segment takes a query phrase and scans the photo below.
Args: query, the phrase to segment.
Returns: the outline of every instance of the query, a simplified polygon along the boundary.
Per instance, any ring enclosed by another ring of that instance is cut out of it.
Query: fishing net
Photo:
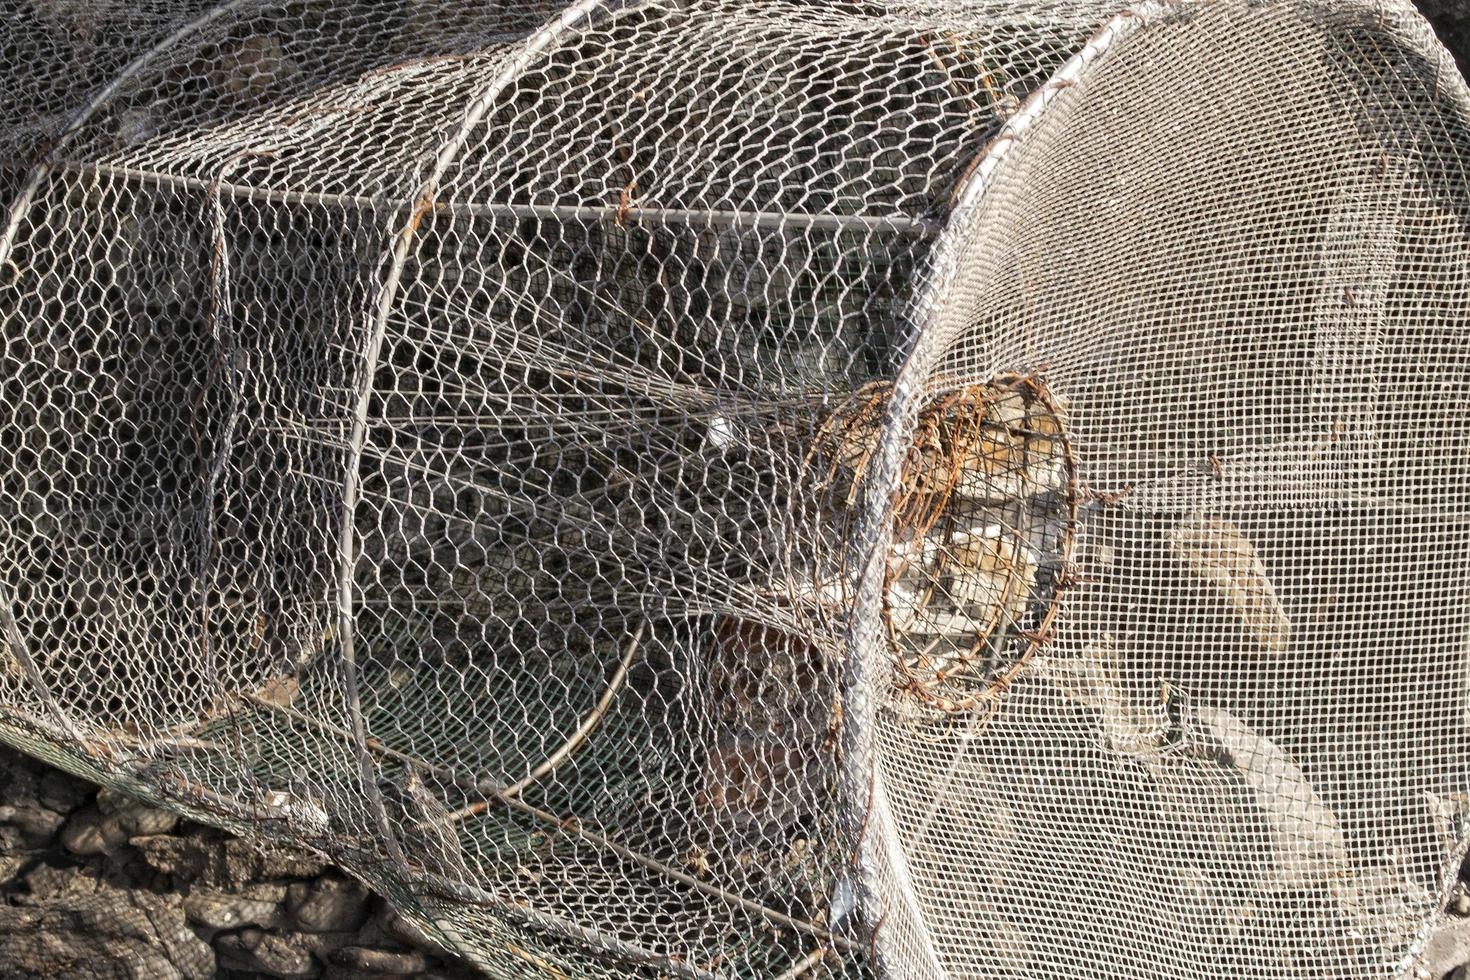
[[[0,737],[75,771],[234,831],[317,847],[496,977],[1403,977],[1419,971],[1470,835],[1470,350],[1463,327],[1470,290],[1470,90],[1407,3],[1226,0],[1153,4],[955,0],[590,0],[567,3],[232,0],[226,3],[35,0],[3,13],[10,208],[0,251]]]

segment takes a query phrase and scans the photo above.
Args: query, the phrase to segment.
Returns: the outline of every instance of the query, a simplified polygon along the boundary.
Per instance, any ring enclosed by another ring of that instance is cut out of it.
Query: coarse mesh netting
[[[0,249],[0,739],[229,829],[319,847],[495,977],[1402,977],[1416,972],[1470,836],[1470,91],[1408,3],[1218,0],[1123,7],[1115,0],[592,0],[524,3],[382,0],[33,0],[0,8],[4,184],[13,199]]]

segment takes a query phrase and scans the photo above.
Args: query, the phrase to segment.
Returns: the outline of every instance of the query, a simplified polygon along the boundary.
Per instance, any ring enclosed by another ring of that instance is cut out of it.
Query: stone
[[[0,935],[12,935],[35,929],[43,922],[46,914],[44,909],[34,908],[19,906],[0,906]]]
[[[23,848],[36,848],[43,847],[50,843],[65,822],[66,817],[37,803],[0,807],[0,822],[19,830],[18,845]]]
[[[83,805],[94,792],[93,788],[84,782],[63,772],[51,770],[40,777],[37,790],[38,801],[47,808],[63,815],[68,815]]]
[[[116,811],[112,816],[126,837],[147,837],[170,833],[179,823],[178,815],[169,811],[140,804],[131,804]]]
[[[186,838],[165,837],[141,838],[130,839],[128,843],[137,850],[140,858],[155,872],[173,877],[186,883],[198,879],[208,863],[205,849]]]
[[[0,977],[84,976],[92,980],[201,980],[214,977],[322,980],[470,980],[479,974],[445,961],[422,930],[315,852],[282,844],[260,844],[192,823],[117,791],[96,791],[80,780],[0,749]]]
[[[385,902],[378,917],[377,925],[385,935],[406,946],[428,949],[437,949],[439,945],[418,925],[400,914]]]
[[[313,944],[297,934],[269,932],[253,928],[247,928],[237,932],[216,937],[215,945],[219,952],[229,960],[246,968],[276,978],[312,978],[320,975],[322,967],[313,954]]]
[[[287,883],[281,882],[258,882],[240,887],[236,893],[242,897],[264,902],[269,902],[278,905],[284,903],[289,887]]]
[[[286,904],[299,928],[308,932],[327,932],[359,929],[369,917],[369,893],[360,883],[337,874],[327,873],[308,883],[295,883],[288,888]]]
[[[396,980],[392,975],[385,975],[337,965],[330,963],[322,975],[322,980]],[[403,976],[400,980],[421,980],[423,974],[416,974],[411,977]]]
[[[6,935],[4,923],[0,923],[0,975],[9,978],[84,977],[88,980],[184,980],[183,974],[169,963],[163,951],[137,942],[65,933],[49,927]]]
[[[332,963],[372,974],[385,975],[419,974],[427,968],[427,959],[423,953],[416,950],[395,950],[358,946],[346,946],[332,953]]]
[[[38,786],[37,763],[23,756],[8,752],[4,758],[0,760],[0,783],[5,789],[5,802],[10,805],[29,804],[37,802]]]
[[[325,860],[308,852],[277,845],[258,846],[249,841],[231,837],[210,828],[192,828],[182,836],[137,837],[128,841],[137,849],[142,860],[159,873],[168,875],[183,883],[195,883],[225,889],[235,889],[253,881],[281,878],[309,878],[321,874],[328,865]]]
[[[468,971],[461,973],[447,973],[430,970],[417,971],[409,974],[386,974],[333,964],[329,964],[322,976],[321,980],[483,980],[484,974],[476,971]]]
[[[213,949],[189,927],[178,895],[158,895],[135,889],[129,893],[130,900],[144,912],[152,926],[157,942],[167,950],[170,962],[188,980],[211,980],[217,971]]]
[[[150,805],[118,791],[104,788],[98,791],[94,808],[105,816],[113,817],[118,826],[122,828],[128,836],[151,836],[171,832],[177,825],[180,818],[171,811]]]
[[[32,859],[29,855],[15,855],[0,853],[0,889],[3,889]]]
[[[235,838],[228,838],[225,847],[227,860],[239,863],[249,863],[253,871],[251,877],[256,879],[279,878],[306,878],[322,874],[331,864],[326,859],[309,851],[276,844],[257,846],[247,841]]]
[[[48,898],[35,899],[25,906],[0,906],[0,976],[79,976],[136,980],[207,980],[215,975],[215,958],[210,948],[189,929],[176,900],[138,890],[118,891],[93,880],[90,888],[56,888]]]
[[[280,917],[281,911],[278,901],[258,900],[211,890],[200,890],[191,894],[183,900],[183,911],[191,924],[213,930],[230,930],[248,926],[270,927],[276,924]]]
[[[112,814],[130,802],[131,798],[121,792],[104,786],[97,791],[94,802],[96,809],[103,814]]]
[[[128,835],[119,827],[113,815],[105,815],[95,808],[88,807],[78,811],[70,817],[61,832],[60,841],[69,852],[79,856],[101,855],[114,851],[127,842]]]
[[[59,867],[51,864],[40,864],[26,874],[24,879],[29,895],[16,897],[18,901],[38,902],[58,895],[95,893],[101,886],[99,872],[94,868]]]
[[[1470,920],[1452,916],[1443,919],[1430,936],[1428,944],[1422,954],[1419,965],[1426,971],[1423,975],[1439,980],[1470,961]]]

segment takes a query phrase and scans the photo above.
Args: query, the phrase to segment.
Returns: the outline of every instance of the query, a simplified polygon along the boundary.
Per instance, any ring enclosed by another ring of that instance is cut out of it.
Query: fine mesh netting
[[[13,69],[0,148],[11,206],[0,249],[0,737],[63,765],[229,829],[318,847],[495,977],[1407,977],[1416,974],[1470,838],[1470,182],[1470,90],[1407,3],[1248,0],[1122,5],[1104,0],[582,0],[576,4],[377,0],[33,0],[0,13],[0,52]]]

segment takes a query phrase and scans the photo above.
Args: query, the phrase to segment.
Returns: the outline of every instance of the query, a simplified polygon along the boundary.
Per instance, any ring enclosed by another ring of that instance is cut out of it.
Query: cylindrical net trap
[[[1408,4],[1222,1],[1178,4],[633,0],[490,7],[340,0],[160,5],[115,75],[47,122],[0,239],[0,736],[72,768],[234,830],[316,846],[496,976],[1401,977],[1418,970],[1467,843],[1466,479],[1467,88]],[[75,18],[30,29],[75,40]]]

